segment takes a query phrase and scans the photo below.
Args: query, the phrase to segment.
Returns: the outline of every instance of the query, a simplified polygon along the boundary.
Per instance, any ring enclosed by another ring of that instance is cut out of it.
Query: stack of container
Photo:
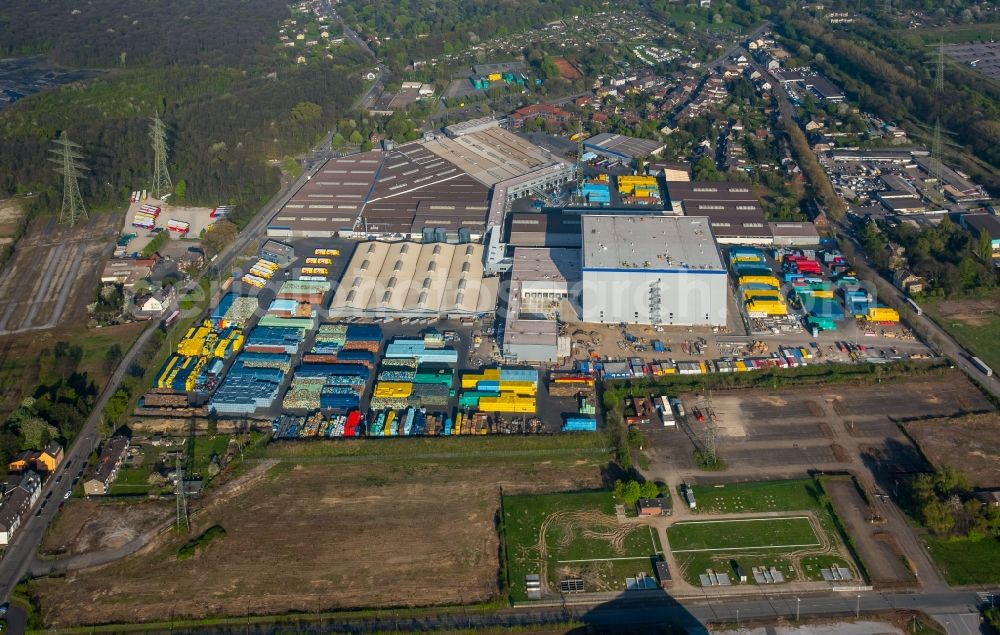
[[[291,355],[297,354],[302,343],[302,331],[296,328],[290,328],[263,326],[259,325],[249,333],[244,344],[244,349],[251,352],[272,353],[285,353]]]
[[[234,327],[245,329],[259,306],[257,298],[241,296],[236,296],[230,301],[228,306],[223,314],[219,323],[222,326]],[[220,301],[220,307],[222,307],[222,302]]]
[[[579,191],[579,195],[587,200],[588,203],[592,204],[609,205],[611,200],[609,187],[605,179],[605,182],[585,181]]]
[[[345,342],[343,348],[346,350],[366,350],[377,354],[380,350],[383,337],[381,328],[377,325],[368,325],[352,324],[347,327],[345,335]]]
[[[588,431],[592,432],[597,430],[597,423],[596,419],[583,417],[568,417],[561,430],[565,432]]]
[[[344,347],[346,340],[346,336],[347,324],[324,324],[320,325],[315,340],[312,352],[318,354],[334,354]]]
[[[441,383],[412,383],[412,392],[409,398],[409,404],[418,407],[442,407],[448,405],[452,392],[450,385],[446,385]]]
[[[273,301],[267,310],[267,314],[277,317],[289,318],[304,317],[312,317],[316,315],[310,303],[291,299],[284,299],[278,298]]]
[[[460,381],[464,391],[460,398],[460,405],[467,407],[474,407],[486,412],[534,413],[536,409],[536,397],[538,378],[537,369],[505,368],[488,368],[479,373],[465,373]]]
[[[291,328],[299,331],[301,337],[304,337],[306,331],[315,330],[317,325],[317,317],[293,317],[289,318],[266,315],[259,320],[258,325],[265,327]]]
[[[187,356],[174,354],[170,356],[161,369],[154,383],[154,391],[164,393],[185,393],[193,391],[197,388],[197,379],[207,364],[207,358],[202,356]]]
[[[223,321],[224,317],[238,296],[233,292],[228,292],[222,297],[217,305],[213,308],[209,320],[215,325],[220,328],[224,326]]]
[[[322,388],[320,396],[320,407],[326,409],[343,409],[358,408],[360,403],[360,394],[351,387],[343,386],[328,386]]]
[[[331,288],[330,282],[325,280],[319,281],[297,280],[290,280],[283,283],[278,292],[277,298],[284,299],[292,299],[310,303],[315,306],[319,306],[323,304],[325,299]]]
[[[656,177],[641,175],[633,176],[619,176],[617,180],[618,189],[623,201],[627,203],[640,204],[658,203],[661,199],[661,195],[658,183]]]
[[[388,358],[414,358],[420,363],[432,362],[437,363],[458,363],[458,354],[456,350],[433,344],[430,347],[425,339],[407,338],[396,338],[391,342],[387,344],[384,356]]]
[[[155,227],[156,221],[160,213],[160,207],[147,204],[142,204],[139,209],[134,215],[132,225],[144,229],[151,230]]]
[[[289,355],[243,352],[238,356],[210,402],[210,408],[220,415],[252,415],[258,408],[271,408],[277,397],[279,388],[289,367],[291,359]]]

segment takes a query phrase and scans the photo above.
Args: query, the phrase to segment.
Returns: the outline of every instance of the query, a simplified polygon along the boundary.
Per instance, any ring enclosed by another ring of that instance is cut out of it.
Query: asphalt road
[[[136,340],[109,379],[80,433],[67,451],[63,462],[43,486],[39,503],[8,545],[0,564],[0,600],[7,601],[13,588],[25,573],[44,536],[46,529],[55,517],[67,493],[71,492],[73,479],[83,473],[85,462],[101,442],[98,426],[107,402],[117,389],[130,365],[154,332],[155,328],[147,328]]]

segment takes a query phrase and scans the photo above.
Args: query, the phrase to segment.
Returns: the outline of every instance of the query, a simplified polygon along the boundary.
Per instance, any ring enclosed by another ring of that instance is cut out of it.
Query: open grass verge
[[[518,436],[474,436],[429,438],[351,439],[297,441],[280,441],[269,444],[261,453],[264,458],[290,459],[344,457],[372,457],[409,459],[423,456],[436,459],[454,456],[500,454],[513,452],[526,455],[533,453],[546,454],[554,451],[581,452],[588,454],[600,454],[609,452],[607,437],[601,433],[579,433],[573,434]]]
[[[1000,540],[993,538],[987,538],[977,541],[966,539],[941,539],[927,536],[926,541],[932,556],[949,584],[953,585],[994,584],[1000,583]]]
[[[820,490],[812,479],[794,479],[787,480],[734,483],[719,485],[692,485],[697,504],[696,513],[707,514],[801,511],[819,509]]]
[[[958,318],[942,315],[932,307],[928,312],[940,326],[957,340],[961,344],[981,359],[989,366],[995,370],[1000,370],[1000,339],[996,336],[1000,331],[1000,315],[993,313],[985,313],[977,317],[974,323],[969,323]]]
[[[787,550],[820,546],[820,542],[807,516],[792,517],[772,517],[714,521],[710,520],[675,523],[667,531],[673,553],[695,552],[769,550]]]

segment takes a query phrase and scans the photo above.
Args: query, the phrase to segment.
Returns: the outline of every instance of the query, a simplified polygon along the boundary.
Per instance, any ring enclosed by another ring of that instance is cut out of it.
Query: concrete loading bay
[[[766,344],[768,353],[777,351],[780,346],[807,347],[815,354],[812,364],[830,361],[862,361],[868,358],[897,359],[928,356],[931,352],[902,326],[878,327],[886,333],[866,337],[854,319],[844,319],[838,331],[823,331],[815,338],[801,330],[791,333],[765,333],[748,337],[735,295],[729,294],[728,330],[691,327],[663,327],[659,330],[650,326],[630,325],[623,331],[635,340],[627,341],[620,326],[582,323],[567,320],[566,333],[574,342],[572,360],[590,360],[595,353],[599,359],[620,359],[624,357],[639,357],[646,361],[702,361],[744,355],[756,355],[753,343],[759,341]],[[284,268],[261,290],[234,281],[232,290],[262,298],[262,311],[266,309],[283,281],[293,277],[316,248],[334,248],[340,250],[341,256],[333,258],[333,264],[324,266],[330,271],[327,277],[335,290],[357,244],[355,240],[339,238],[284,239],[295,248],[296,260],[289,266]],[[481,360],[501,361],[484,336],[484,348],[479,352]],[[421,326],[410,321],[410,335],[414,335],[437,321],[432,318],[424,318]],[[660,340],[669,351],[657,352],[652,350],[651,340]],[[563,317],[575,316],[578,306],[561,310]],[[257,259],[253,257],[244,263],[243,269],[248,269]],[[326,307],[318,307],[322,320]]]
[[[856,544],[858,552],[877,587],[909,586],[916,582],[903,557],[909,558],[923,584],[939,577],[906,527],[907,520],[895,505],[889,504],[898,478],[931,468],[896,422],[902,420],[992,410],[992,404],[957,370],[942,377],[866,386],[823,386],[813,390],[790,389],[771,392],[748,390],[680,394],[686,413],[675,427],[663,427],[658,420],[640,426],[644,434],[649,467],[644,476],[669,484],[674,492],[683,482],[712,487],[734,482],[790,479],[818,473],[853,475],[871,503],[865,501],[851,482],[827,489],[836,510]],[[725,470],[715,475],[699,470],[693,456],[695,448],[705,448],[714,435],[718,456],[725,464]],[[715,412],[715,435],[709,434],[710,417],[699,423],[692,414],[695,408]],[[676,521],[688,516],[682,500],[674,505]],[[713,587],[708,593],[725,593]]]
[[[0,275],[0,334],[10,334],[53,327],[65,322],[84,322],[86,315],[86,305],[91,302],[103,265],[110,253],[110,247],[117,232],[120,218],[118,214],[95,214],[82,221],[74,228],[58,224],[56,217],[41,218],[33,224],[15,251],[12,259]]]

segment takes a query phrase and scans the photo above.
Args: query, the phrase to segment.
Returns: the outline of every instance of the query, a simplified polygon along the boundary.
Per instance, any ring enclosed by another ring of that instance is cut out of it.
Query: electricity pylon
[[[81,146],[69,140],[64,130],[57,139],[53,140],[53,147],[50,151],[53,155],[48,160],[57,165],[55,171],[63,176],[63,199],[60,213],[59,222],[69,224],[72,228],[80,219],[88,217],[80,191],[78,181],[81,177],[81,172],[87,169],[81,162],[83,157],[80,151]]]
[[[172,181],[167,166],[167,154],[166,127],[157,113],[152,119],[149,133],[154,153],[154,159],[153,180],[151,190],[154,197],[162,201],[163,194],[169,194],[173,189]]]

